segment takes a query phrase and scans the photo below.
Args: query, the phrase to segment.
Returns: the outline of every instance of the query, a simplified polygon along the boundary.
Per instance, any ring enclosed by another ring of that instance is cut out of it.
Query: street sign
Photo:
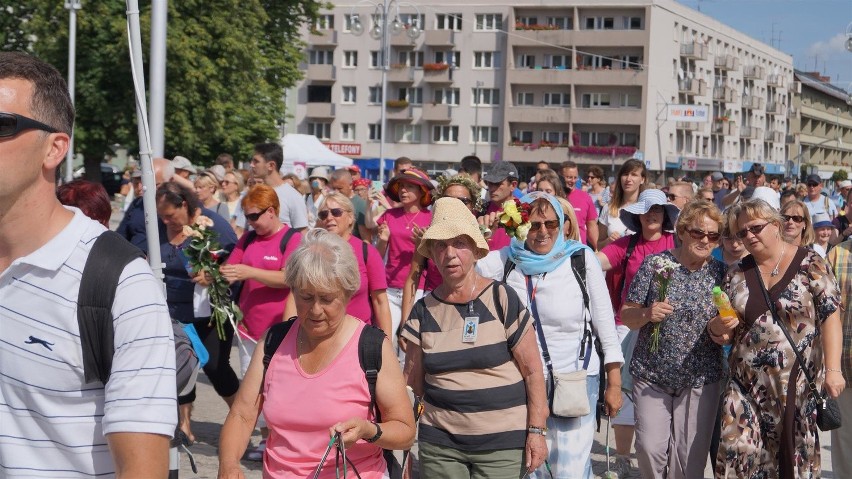
[[[329,149],[335,153],[342,155],[349,156],[361,156],[361,143],[324,143]]]

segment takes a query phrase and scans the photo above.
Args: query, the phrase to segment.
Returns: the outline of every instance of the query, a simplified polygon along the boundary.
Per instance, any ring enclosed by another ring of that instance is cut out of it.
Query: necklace
[[[782,250],[778,260],[775,266],[771,272],[770,273],[770,277],[774,277],[779,275],[779,267],[785,253],[786,247],[786,243],[784,243],[782,247]],[[763,273],[763,272],[758,265],[758,269]]]
[[[410,230],[413,223],[419,215],[421,211],[419,209],[410,220],[406,219],[408,218],[408,213],[404,213],[404,218],[407,222],[406,226],[406,230]]]

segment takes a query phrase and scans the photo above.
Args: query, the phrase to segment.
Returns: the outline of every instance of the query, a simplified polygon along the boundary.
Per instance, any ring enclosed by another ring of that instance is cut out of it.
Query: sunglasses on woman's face
[[[716,232],[705,232],[701,230],[691,229],[686,229],[686,232],[694,239],[699,241],[706,237],[711,242],[717,242],[721,237],[720,233]]]
[[[556,230],[559,226],[559,220],[547,220],[543,222],[535,221],[530,223],[531,227],[531,231],[537,231],[543,226],[549,230]]]
[[[783,220],[786,222],[791,220],[795,222],[796,223],[801,223],[806,219],[802,216],[798,215],[782,215]]]
[[[268,212],[268,208],[264,210],[256,213],[246,213],[245,216],[249,221],[256,222],[267,210]]]
[[[473,200],[471,198],[463,197],[452,197],[462,202],[464,205],[469,206],[473,203]]]
[[[750,226],[740,231],[736,232],[735,236],[740,239],[745,239],[749,233],[750,233],[756,236],[760,234],[769,223],[762,223],[764,224]]]
[[[318,212],[318,218],[321,220],[326,220],[329,216],[330,213],[334,218],[338,218],[342,216],[344,212],[344,210],[340,208],[332,208],[324,210]]]
[[[49,133],[57,133],[57,130],[43,123],[33,119],[20,115],[14,113],[0,112],[0,138],[13,137],[26,130],[32,129],[45,131]]]

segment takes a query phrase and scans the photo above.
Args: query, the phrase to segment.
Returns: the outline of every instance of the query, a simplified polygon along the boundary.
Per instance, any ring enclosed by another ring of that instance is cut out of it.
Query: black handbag
[[[780,327],[791,346],[795,354],[800,365],[800,368],[807,381],[809,390],[808,395],[815,400],[817,408],[817,416],[816,420],[818,428],[823,431],[829,431],[841,427],[841,417],[838,404],[835,399],[829,397],[825,391],[819,392],[812,377],[806,367],[803,359],[798,349],[796,344],[790,335],[786,325],[778,316],[776,307],[769,295],[760,273],[758,269],[757,274],[764,298],[767,303],[775,321]]]

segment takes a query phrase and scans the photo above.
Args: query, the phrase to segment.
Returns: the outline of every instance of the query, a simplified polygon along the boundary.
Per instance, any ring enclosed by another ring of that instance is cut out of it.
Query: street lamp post
[[[76,12],[82,8],[81,4],[81,0],[70,0],[65,2],[64,7],[69,10],[69,29],[68,52],[68,86],[70,98],[73,105],[75,98],[75,81],[76,59]],[[66,170],[65,178],[66,182],[72,181],[73,177],[74,141],[74,135],[72,130],[72,132],[66,157]]]
[[[401,3],[394,0],[385,0],[381,3],[376,3],[370,0],[363,0],[352,7],[353,11],[358,4],[369,4],[374,6],[374,23],[370,30],[370,37],[381,41],[381,111],[379,143],[379,181],[384,183],[384,152],[387,124],[386,112],[387,90],[387,74],[389,69],[390,41],[389,30],[394,35],[398,35],[404,30],[412,41],[420,37],[422,25],[419,26],[420,12],[416,5],[408,3]],[[399,19],[399,7],[402,5],[413,7],[417,12],[417,22],[408,24],[401,23]],[[360,35],[365,31],[358,15],[352,14],[352,20],[351,31],[356,35]],[[393,9],[394,14],[393,20],[389,22],[389,15]]]

